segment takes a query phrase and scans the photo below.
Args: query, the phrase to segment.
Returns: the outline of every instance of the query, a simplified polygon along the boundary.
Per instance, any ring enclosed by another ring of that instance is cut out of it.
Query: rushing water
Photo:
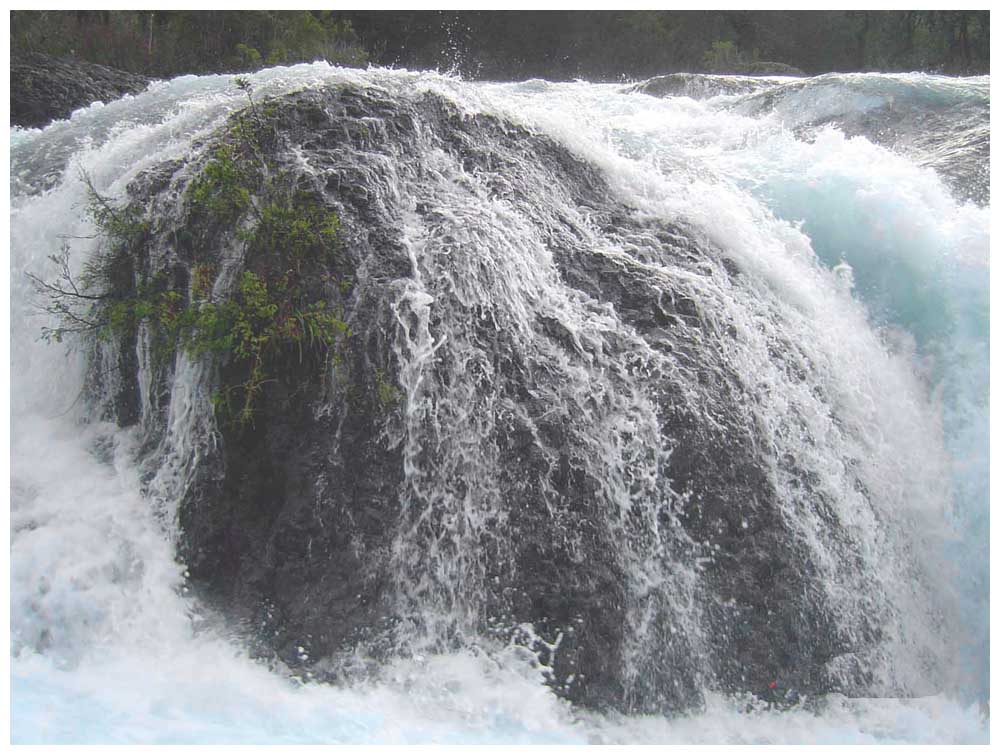
[[[908,635],[943,652],[951,670],[919,699],[829,697],[785,712],[709,693],[702,712],[680,717],[602,715],[573,709],[544,686],[545,670],[514,646],[494,652],[423,653],[388,665],[377,679],[341,687],[302,682],[251,661],[220,619],[187,596],[184,569],[174,561],[172,501],[146,499],[133,456],[139,433],[83,420],[82,361],[77,354],[36,341],[41,321],[24,273],[52,274],[49,260],[68,238],[85,253],[93,231],[83,216],[84,172],[104,193],[119,194],[141,170],[188,153],[192,143],[245,101],[228,76],[183,77],[110,105],[95,105],[41,131],[11,132],[12,484],[11,488],[12,734],[14,742],[320,742],[749,743],[984,742],[988,732],[988,299],[989,209],[982,160],[988,149],[989,77],[961,80],[918,75],[825,77],[798,82],[771,79],[757,91],[658,99],[608,84],[473,84],[433,74],[341,70],[318,64],[262,72],[251,78],[261,96],[345,81],[398,93],[435,91],[464,111],[495,114],[549,136],[601,170],[614,192],[640,215],[689,223],[730,254],[796,316],[789,334],[817,342],[801,346],[822,363],[850,416],[872,417],[856,429],[875,456],[860,462],[873,493],[893,505],[887,514],[940,580],[932,586],[949,637],[939,637],[921,615],[902,616]],[[412,422],[438,411],[442,423],[464,422],[480,433],[491,412],[460,411],[477,396],[431,396],[421,384],[422,363],[448,354],[427,326],[436,263],[419,228],[406,229],[416,274],[399,300],[401,322],[415,322],[397,342]],[[539,272],[512,265],[524,218],[470,216],[463,221],[489,235],[494,284],[531,291]],[[174,396],[173,424],[198,422],[198,380],[191,377],[189,394]],[[761,427],[778,429],[784,405],[808,406],[808,395],[769,401]],[[764,386],[773,369],[749,348],[733,357]],[[861,536],[888,585],[900,588],[907,576]],[[489,489],[468,507],[472,534],[494,514]],[[651,574],[638,561],[629,567],[675,594],[685,593],[684,575]],[[162,464],[155,490],[171,491],[171,475],[183,475],[183,449],[175,449],[179,462]],[[727,313],[751,342],[755,301]],[[407,448],[409,496],[420,487],[420,447]],[[603,315],[589,313],[576,332],[599,340]],[[843,490],[842,511],[861,529],[866,522]],[[575,303],[552,299],[546,306],[571,311]],[[490,459],[470,456],[462,464],[488,465]],[[401,564],[412,541],[399,540]],[[441,560],[441,569],[473,568]],[[491,296],[469,289],[455,296]],[[412,599],[428,602],[418,585]],[[830,469],[831,491],[841,478]]]

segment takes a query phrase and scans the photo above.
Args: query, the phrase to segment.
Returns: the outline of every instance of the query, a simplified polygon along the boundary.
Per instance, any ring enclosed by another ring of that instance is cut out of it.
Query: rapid
[[[249,76],[257,98],[346,83],[403,98],[430,91],[466,114],[486,113],[550,138],[599,171],[617,198],[638,217],[683,222],[730,255],[760,293],[755,297],[652,260],[736,334],[725,356],[759,392],[748,409],[766,442],[806,463],[858,543],[859,574],[849,574],[822,541],[813,545],[819,569],[830,571],[830,601],[851,621],[867,609],[861,594],[873,583],[891,599],[892,609],[865,618],[884,624],[887,695],[875,697],[826,696],[777,711],[752,698],[706,690],[700,711],[668,716],[601,713],[571,706],[546,685],[550,669],[523,644],[468,643],[451,653],[420,647],[357,682],[325,685],[253,659],[234,629],[193,595],[184,565],[176,561],[176,499],[206,405],[195,364],[181,363],[170,418],[173,455],[152,472],[136,462],[141,428],[119,428],[90,416],[83,389],[87,367],[80,350],[38,340],[46,320],[27,275],[51,276],[62,245],[71,242],[77,269],[97,243],[84,211],[88,180],[102,193],[118,197],[143,170],[184,157],[246,100],[229,76],[180,77],[114,103],[90,106],[42,130],[11,130],[11,733],[13,743],[341,743],[734,744],[985,743],[989,726],[989,78],[864,74],[769,80],[755,88],[701,86],[686,95],[658,98],[613,83],[472,83],[435,73],[341,69],[319,64],[269,69]],[[452,221],[476,229],[464,243],[488,246],[493,290],[479,290],[415,227],[404,228],[416,271],[397,299],[403,331],[396,343],[408,415],[406,496],[423,496],[436,482],[421,464],[422,443],[449,441],[420,434],[429,416],[441,432],[484,433],[491,413],[460,411],[478,400],[467,384],[436,394],[425,382],[426,364],[459,354],[461,330],[448,331],[441,281],[454,274],[450,296],[501,301],[518,329],[524,304],[561,312],[578,342],[597,345],[615,327],[614,313],[586,308],[550,283],[545,255],[525,253],[537,218],[483,202]],[[608,466],[608,497],[625,495],[614,470],[626,459],[641,471],[640,496],[655,498],[670,481],[653,479],[671,449],[650,447],[652,410],[639,387],[596,346],[592,372],[569,372],[575,397],[614,378],[626,387],[608,393],[612,410],[594,430],[595,453]],[[694,608],[682,628],[696,654],[701,642],[697,604],[699,569],[681,557],[696,546],[680,542],[677,570],[663,570],[636,544],[623,558],[638,585]],[[475,528],[497,526],[496,496],[484,485],[461,513],[473,533],[457,546],[469,562],[440,562],[442,585],[459,584],[448,569],[476,569]],[[790,382],[758,322],[777,313],[788,350],[822,377],[820,388]],[[401,566],[400,594],[425,607],[469,610],[466,596],[430,599]],[[490,479],[490,459],[467,448],[454,471]],[[807,541],[825,526],[805,507],[787,513]],[[855,473],[879,505],[873,514],[849,483]],[[399,559],[428,545],[408,538],[403,523]],[[788,434],[800,417],[819,445]],[[598,433],[642,445],[608,449]],[[904,550],[918,561],[914,571],[893,556]],[[649,630],[639,608],[630,631]],[[844,413],[835,421],[822,413],[829,402]],[[626,238],[612,254],[632,254]],[[453,618],[424,615],[425,626]]]

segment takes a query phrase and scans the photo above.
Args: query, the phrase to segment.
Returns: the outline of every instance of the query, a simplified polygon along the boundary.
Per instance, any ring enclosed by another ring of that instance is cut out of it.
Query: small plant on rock
[[[252,96],[250,81],[237,79],[237,85],[247,93],[250,105],[235,116],[184,193],[184,225],[200,231],[186,285],[171,284],[165,272],[148,273],[151,226],[139,203],[118,204],[89,187],[88,213],[97,227],[102,245],[78,278],[70,273],[68,245],[55,259],[60,273],[53,283],[31,276],[36,288],[45,298],[45,309],[57,317],[58,326],[43,329],[43,337],[60,342],[69,333],[105,338],[135,339],[139,323],[147,324],[155,343],[169,355],[181,349],[196,357],[214,355],[219,361],[223,378],[216,395],[216,407],[222,419],[243,426],[251,424],[263,387],[291,364],[335,358],[338,346],[351,332],[330,300],[332,290],[346,296],[351,284],[336,275],[340,228],[339,218],[319,197],[291,188],[294,178],[266,156],[275,135]],[[228,292],[216,293],[218,234],[229,235],[243,245],[244,269]]]

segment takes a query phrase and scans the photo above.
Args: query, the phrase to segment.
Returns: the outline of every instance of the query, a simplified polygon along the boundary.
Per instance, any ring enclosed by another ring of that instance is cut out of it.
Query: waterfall
[[[119,198],[151,169],[165,170],[170,188],[152,190],[153,210],[182,223],[180,193],[213,135],[247,100],[227,76],[182,77],[45,128],[11,131],[12,729],[15,742],[584,742],[985,741],[979,703],[988,703],[988,196],[980,170],[988,113],[988,78],[862,75],[740,82],[739,77],[707,77],[661,99],[633,87],[577,82],[474,83],[436,74],[312,65],[264,70],[250,77],[256,101],[288,95],[314,122],[282,159],[299,183],[323,187],[339,209],[353,279],[344,312],[358,350],[323,375],[323,395],[308,407],[317,458],[294,469],[321,468],[303,506],[274,521],[267,558],[292,558],[273,545],[306,534],[302,571],[268,572],[252,549],[233,558],[235,574],[324,574],[322,564],[358,564],[358,572],[292,588],[301,606],[275,606],[260,576],[248,577],[237,621],[204,590],[202,567],[177,560],[214,546],[187,542],[223,478],[225,434],[212,409],[219,365],[179,350],[167,368],[155,366],[146,329],[134,341],[137,422],[121,428],[111,420],[123,356],[112,346],[38,341],[47,317],[26,273],[49,280],[65,247],[75,275],[102,246],[83,209],[88,187]],[[363,433],[351,381],[374,375],[388,395]],[[765,673],[806,694],[787,710],[770,709],[750,695],[767,686]],[[357,488],[383,508],[348,506],[355,458],[381,460]],[[330,619],[321,608],[342,592],[346,613]],[[963,116],[959,134],[937,116],[950,107]],[[227,277],[243,262],[229,249]]]

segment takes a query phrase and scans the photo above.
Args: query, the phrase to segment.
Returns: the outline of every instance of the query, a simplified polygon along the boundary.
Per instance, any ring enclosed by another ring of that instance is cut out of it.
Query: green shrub
[[[237,66],[243,70],[254,71],[259,69],[263,66],[262,56],[258,50],[241,42],[236,45],[236,52],[235,56]]]
[[[60,259],[60,282],[52,284],[33,277],[38,289],[48,297],[48,311],[60,317],[61,325],[42,332],[47,339],[61,341],[67,332],[90,333],[99,339],[130,339],[141,322],[149,326],[157,353],[168,358],[180,349],[196,357],[211,354],[218,356],[225,376],[215,398],[221,419],[244,425],[252,423],[256,403],[264,384],[293,362],[336,358],[338,344],[351,334],[346,324],[324,295],[331,283],[346,295],[351,283],[335,275],[340,231],[339,217],[318,198],[300,190],[290,190],[294,179],[266,157],[267,134],[266,114],[254,103],[249,82],[237,82],[246,92],[251,105],[236,115],[184,192],[187,225],[204,231],[194,255],[204,258],[193,265],[186,290],[171,288],[165,275],[143,276],[151,230],[145,211],[139,203],[118,205],[89,187],[88,212],[99,231],[103,243],[78,282],[69,274],[68,246]],[[208,242],[220,233],[230,234],[245,247],[245,268],[229,296],[217,300],[212,294],[218,269],[214,261],[204,259],[214,245]],[[245,216],[252,221],[240,230],[232,231]]]
[[[398,404],[402,399],[403,395],[399,388],[387,379],[383,371],[380,369],[376,371],[376,397],[380,406],[384,411],[392,408]]]
[[[712,43],[711,49],[704,54],[703,62],[706,69],[711,72],[718,73],[733,73],[740,69],[747,62],[744,55],[740,52],[734,42],[718,40]]]
[[[185,197],[188,204],[194,211],[209,216],[220,225],[231,225],[250,207],[252,191],[257,183],[256,171],[251,168],[247,161],[238,159],[235,148],[230,144],[222,144],[213,149],[212,156],[200,173],[188,186]]]

